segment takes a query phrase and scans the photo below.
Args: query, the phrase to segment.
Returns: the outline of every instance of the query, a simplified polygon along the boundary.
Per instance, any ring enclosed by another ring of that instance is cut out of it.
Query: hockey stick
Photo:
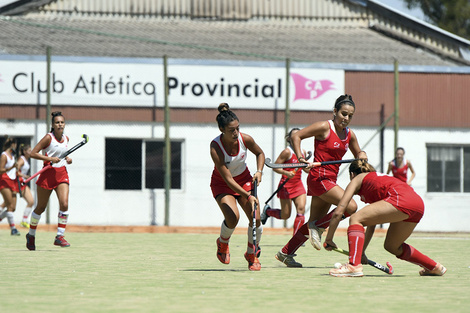
[[[271,159],[266,157],[265,161],[265,165],[268,167],[273,168],[303,168],[309,166],[309,164],[307,163],[296,163],[284,164],[272,163]],[[313,162],[313,167],[317,167],[327,165],[335,164],[350,163],[360,159],[347,159],[343,160],[326,161],[322,162]]]
[[[277,189],[266,201],[265,204],[266,204],[280,191],[290,178],[287,178]],[[309,151],[305,159],[306,160],[307,160],[312,156],[312,152],[310,151]],[[294,173],[295,173],[300,169],[298,168],[297,167]],[[287,164],[289,164],[288,162]]]
[[[253,224],[252,229],[253,243],[254,247],[253,248],[254,252],[254,256],[256,256],[258,251],[257,243],[256,228],[257,230],[256,221],[256,217],[257,205],[255,201],[254,210],[252,216],[252,222]],[[255,179],[253,187],[253,191],[252,195],[256,198],[257,198],[257,179]]]
[[[394,271],[392,265],[388,262],[386,262],[387,267],[384,266],[376,262],[369,259],[368,260],[368,264],[390,275],[392,275]],[[333,251],[335,251],[349,256],[349,252],[340,248],[333,248]]]
[[[65,158],[67,156],[78,149],[84,145],[88,142],[89,138],[86,134],[83,134],[82,136],[83,140],[79,143],[70,149],[68,150],[60,156],[61,159]],[[52,163],[44,167],[40,170],[31,176],[27,179],[23,181],[22,185],[23,185],[27,183],[48,169],[52,167]]]

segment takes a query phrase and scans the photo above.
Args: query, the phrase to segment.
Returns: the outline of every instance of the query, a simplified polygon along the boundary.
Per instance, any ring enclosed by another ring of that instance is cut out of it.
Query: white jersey
[[[51,141],[49,145],[45,148],[42,150],[44,151],[46,156],[53,157],[58,157],[60,158],[68,149],[68,144],[69,140],[68,140],[67,136],[63,135],[62,137],[62,141],[60,142],[56,139],[53,133],[52,132],[47,134],[51,137]],[[65,158],[60,160],[60,162],[51,164],[54,167],[62,167],[66,165],[66,161]]]
[[[23,156],[22,154],[21,159],[23,159],[24,163],[22,167],[21,166],[20,171],[23,175],[27,175],[30,169],[30,165],[28,161],[24,155]]]
[[[232,176],[235,177],[241,174],[246,170],[247,166],[246,167],[247,149],[243,140],[241,132],[238,141],[239,147],[238,154],[234,155],[230,155],[225,149],[221,141],[221,135],[212,140],[217,143],[224,155],[224,161]]]
[[[14,165],[16,160],[14,156],[10,157],[5,151],[1,153],[7,157],[7,161],[5,165],[5,168],[8,168]],[[13,168],[6,172],[6,173],[10,179],[15,180],[16,178],[16,168]]]

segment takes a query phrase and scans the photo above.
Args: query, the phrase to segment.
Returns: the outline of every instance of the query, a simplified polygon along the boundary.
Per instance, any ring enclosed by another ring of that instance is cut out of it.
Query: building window
[[[164,183],[165,166],[164,161],[164,141],[147,141],[139,139],[124,139],[106,138],[106,160],[105,189],[132,190],[141,190],[145,181],[144,188],[153,189],[164,189]],[[171,141],[171,189],[181,189],[181,161],[182,141]],[[145,156],[144,161],[142,156]]]
[[[470,192],[470,146],[452,145],[445,145],[427,144],[427,192]]]

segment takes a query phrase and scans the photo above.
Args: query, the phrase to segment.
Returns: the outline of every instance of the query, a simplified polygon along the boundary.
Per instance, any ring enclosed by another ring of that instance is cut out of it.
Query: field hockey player
[[[333,211],[328,213],[332,204],[338,204],[344,192],[342,188],[336,184],[340,164],[330,164],[314,167],[314,162],[320,162],[341,160],[349,149],[356,158],[367,158],[367,154],[361,150],[355,134],[348,126],[355,112],[355,103],[350,95],[346,94],[336,98],[332,120],[316,122],[292,134],[291,142],[295,153],[300,162],[309,163],[307,169],[311,169],[307,178],[308,194],[311,198],[310,214],[308,222],[301,226],[289,241],[274,257],[289,267],[302,267],[302,264],[294,260],[295,252],[309,238],[311,243],[317,251],[321,249],[321,233],[328,227]],[[314,160],[310,163],[302,156],[301,141],[314,136]],[[352,198],[344,213],[345,217],[351,214],[358,208]]]
[[[351,181],[348,185],[333,215],[325,242],[325,249],[330,250],[336,246],[332,239],[343,214],[352,198],[356,194],[360,196],[362,201],[370,204],[350,216],[348,229],[349,261],[339,269],[333,268],[329,273],[333,276],[363,276],[362,263],[368,260],[364,252],[370,241],[376,225],[390,223],[383,247],[398,258],[420,266],[419,276],[443,276],[447,269],[439,263],[433,260],[405,242],[412,233],[424,214],[424,204],[422,199],[407,183],[390,176],[376,172],[374,168],[366,160],[359,160],[351,163],[349,170]],[[367,232],[363,229],[367,225]]]
[[[278,169],[274,169],[274,171],[282,176],[277,191],[277,196],[280,200],[280,205],[281,209],[273,209],[267,204],[268,200],[261,214],[261,222],[264,225],[269,217],[286,220],[291,216],[292,207],[292,203],[294,203],[296,210],[296,217],[294,221],[293,232],[295,234],[301,225],[305,223],[306,190],[302,181],[302,169],[288,168]],[[283,164],[297,163],[298,161],[291,144],[291,135],[301,129],[298,128],[292,128],[285,138],[289,145],[281,152],[274,163]],[[302,155],[305,159],[307,151],[303,150]],[[303,170],[308,173],[308,170],[304,168]]]
[[[30,250],[36,250],[35,241],[36,231],[41,215],[45,210],[53,189],[56,193],[59,201],[58,224],[57,234],[54,241],[54,245],[61,247],[68,247],[71,245],[64,239],[64,234],[68,218],[69,182],[69,178],[65,164],[71,164],[73,160],[69,157],[59,158],[68,151],[67,150],[69,139],[64,133],[65,125],[65,119],[61,112],[52,112],[52,127],[51,132],[45,135],[33,149],[31,153],[32,158],[44,161],[45,166],[52,164],[48,169],[41,173],[36,183],[37,187],[37,202],[36,207],[31,215],[30,226],[29,232],[26,236],[26,247]],[[44,150],[44,155],[40,152]]]
[[[17,178],[16,174],[17,170],[17,164],[14,151],[15,151],[17,147],[16,139],[8,137],[3,146],[3,151],[0,158],[0,192],[4,200],[5,208],[0,213],[0,220],[6,217],[10,226],[11,234],[13,236],[19,236],[20,234],[16,227],[14,219],[14,213],[16,209],[16,205],[17,199],[16,195],[19,189],[17,182]]]
[[[239,220],[240,215],[237,205],[237,201],[249,220],[247,250],[244,257],[248,262],[248,268],[253,271],[258,271],[262,268],[259,259],[259,248],[253,244],[253,232],[256,231],[257,245],[261,239],[262,228],[259,218],[260,212],[258,199],[252,195],[253,185],[256,180],[259,184],[262,179],[262,171],[264,166],[265,156],[262,150],[250,135],[240,132],[239,125],[239,119],[226,103],[221,103],[218,108],[219,113],[216,118],[221,134],[212,140],[210,147],[210,154],[214,164],[210,185],[213,196],[224,216],[224,220],[221,225],[220,236],[217,240],[217,259],[224,264],[230,264],[229,241]],[[256,156],[257,169],[252,177],[247,167],[246,162],[248,150]],[[256,225],[253,225],[253,214],[256,205],[257,209],[256,214]]]

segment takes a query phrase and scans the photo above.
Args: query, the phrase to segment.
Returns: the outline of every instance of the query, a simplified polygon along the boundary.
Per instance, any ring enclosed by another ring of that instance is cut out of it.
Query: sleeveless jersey
[[[298,169],[295,175],[295,176],[288,180],[288,181],[285,186],[288,185],[295,185],[299,183],[300,180],[301,182],[302,169]],[[297,157],[294,152],[293,148],[289,145],[287,148],[289,149],[291,155],[289,159],[284,162],[284,164],[295,163],[299,163]],[[287,178],[287,176],[283,175],[282,176],[280,183],[282,184]],[[284,168],[285,171],[294,171],[297,169],[293,168]]]
[[[221,141],[221,135],[213,139],[217,144],[224,155],[224,161],[232,176],[235,177],[243,173],[246,169],[247,149],[244,143],[242,134],[241,132],[238,141],[238,153],[235,155],[230,155],[225,149]],[[221,176],[216,167],[214,167],[213,175],[217,176],[221,178]]]
[[[349,143],[351,136],[348,126],[345,130],[346,134],[346,138],[342,140],[338,137],[332,120],[329,120],[330,131],[326,139],[322,140],[315,139],[314,144],[314,162],[320,162],[337,160],[341,160],[349,148]],[[312,168],[309,174],[316,178],[323,177],[336,181],[339,170],[340,164],[332,164],[334,165],[329,165]]]
[[[30,165],[28,161],[25,156],[22,155],[21,158],[23,159],[24,163],[22,167],[21,166],[20,171],[23,175],[27,175],[30,169]]]
[[[408,166],[406,158],[405,160],[404,158],[403,163],[404,163],[402,167],[397,167],[396,160],[394,160],[391,162],[392,166],[392,173],[394,177],[404,182],[407,182],[407,176]]]
[[[397,190],[415,193],[413,189],[407,184],[395,178],[388,175],[375,172],[370,172],[363,178],[362,185],[358,193],[362,201],[366,203],[373,203],[382,200],[384,200],[389,197],[393,189]]]
[[[44,149],[42,150],[44,151],[46,156],[53,157],[59,157],[64,154],[67,150],[69,141],[67,136],[63,135],[62,141],[60,142],[56,139],[53,133],[52,132],[47,134],[51,137],[51,141],[49,145]],[[66,165],[66,161],[65,158],[60,160],[60,162],[51,164],[54,167],[62,167]],[[45,164],[49,164],[49,162],[45,162]]]
[[[15,156],[10,157],[5,151],[1,153],[7,157],[7,161],[5,165],[5,168],[8,168],[14,165],[15,161]],[[15,180],[16,178],[16,168],[13,168],[6,172],[7,175],[10,179]]]

